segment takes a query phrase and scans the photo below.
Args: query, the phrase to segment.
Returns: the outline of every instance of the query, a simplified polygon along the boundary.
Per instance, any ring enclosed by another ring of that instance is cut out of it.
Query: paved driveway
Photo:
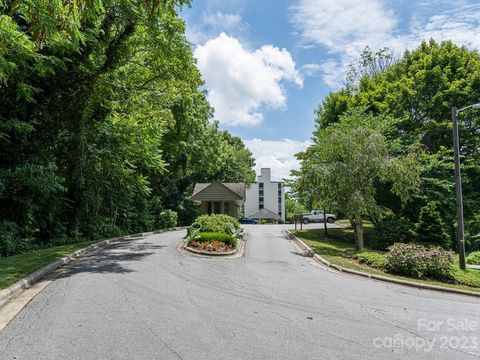
[[[480,301],[472,298],[418,290],[327,271],[308,262],[280,232],[283,226],[247,226],[248,235],[246,255],[238,259],[206,259],[187,256],[177,253],[176,248],[184,232],[167,233],[116,245],[76,265],[42,291],[27,306],[0,334],[0,359],[280,359],[467,359],[480,358]],[[471,331],[462,331],[462,324],[469,326]]]

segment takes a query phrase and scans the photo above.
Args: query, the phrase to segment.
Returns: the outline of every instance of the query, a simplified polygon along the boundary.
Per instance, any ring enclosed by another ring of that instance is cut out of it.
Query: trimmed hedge
[[[480,251],[476,251],[471,253],[470,253],[466,259],[468,264],[476,265],[480,265]]]
[[[240,225],[237,219],[234,218],[227,215],[219,214],[212,215],[203,215],[198,217],[194,222],[188,229],[189,236],[193,231],[222,233],[229,234],[231,233],[230,229],[232,225],[236,230],[240,230]]]
[[[234,236],[220,232],[200,232],[193,237],[189,239],[189,243],[193,242],[191,241],[201,242],[216,241],[231,245],[235,247],[237,246],[237,240]]]
[[[384,255],[374,252],[363,252],[356,255],[357,260],[360,262],[375,268],[382,269],[385,267],[387,261]]]
[[[427,247],[421,245],[401,243],[396,243],[389,247],[389,252],[386,256],[386,260],[385,269],[392,273],[416,277],[420,278],[425,277],[436,279],[454,279],[454,273],[453,265],[454,261],[454,253],[446,250],[439,246]]]

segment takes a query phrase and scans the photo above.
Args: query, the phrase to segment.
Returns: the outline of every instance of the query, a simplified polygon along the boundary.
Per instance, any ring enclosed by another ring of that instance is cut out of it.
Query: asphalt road
[[[167,233],[116,245],[75,265],[36,296],[0,334],[0,359],[286,359],[480,359],[480,301],[472,298],[414,289],[332,272],[311,264],[281,233],[282,226],[247,226],[248,237],[245,257],[235,259],[206,259],[182,255],[175,250],[184,232]]]

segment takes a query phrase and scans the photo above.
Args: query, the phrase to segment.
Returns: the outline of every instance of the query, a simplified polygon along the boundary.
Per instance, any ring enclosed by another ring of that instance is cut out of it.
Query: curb
[[[246,241],[243,237],[239,242],[239,243],[236,249],[229,252],[221,253],[212,253],[195,249],[187,246],[187,240],[183,240],[177,247],[177,251],[183,254],[195,256],[203,258],[234,259],[238,258],[243,257],[245,250]]]
[[[78,250],[56,261],[45,266],[31,274],[23,278],[6,288],[0,291],[0,309],[8,302],[30,287],[37,282],[57,269],[71,262],[79,257],[79,256],[92,251],[108,247],[109,245],[129,240],[136,240],[142,237],[158,234],[170,231],[184,230],[187,227],[173,227],[175,228],[170,228],[158,230],[151,232],[140,233],[104,240],[86,247]]]
[[[314,252],[312,248],[300,239],[291,233],[290,230],[284,230],[284,235],[291,240],[296,241],[305,252],[305,256],[313,258],[320,263],[328,267],[336,270],[342,273],[347,273],[371,279],[412,287],[416,288],[462,295],[465,295],[473,297],[480,298],[480,293],[470,291],[451,288],[435,285],[422,284],[416,282],[398,279],[388,277],[349,269],[330,263],[330,262]]]
[[[236,249],[225,252],[219,253],[210,252],[206,251],[198,250],[188,246],[185,240],[183,243],[183,248],[193,253],[203,255],[216,257],[229,256],[237,254],[237,249],[241,246],[239,245]]]

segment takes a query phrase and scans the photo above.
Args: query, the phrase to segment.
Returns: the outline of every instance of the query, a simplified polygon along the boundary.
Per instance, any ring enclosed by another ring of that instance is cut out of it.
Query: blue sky
[[[193,0],[192,8],[184,8],[181,14],[187,25],[187,37],[194,45],[194,52],[209,94],[209,100],[216,110],[215,117],[221,123],[221,127],[242,138],[257,159],[257,167],[272,167],[272,176],[278,179],[288,176],[290,169],[299,166],[293,155],[307,147],[314,127],[314,110],[328,93],[341,88],[349,64],[356,59],[367,45],[374,50],[388,46],[400,54],[406,49],[414,49],[423,39],[450,40],[477,50],[480,46],[480,5],[477,1],[465,0],[296,0]]]

